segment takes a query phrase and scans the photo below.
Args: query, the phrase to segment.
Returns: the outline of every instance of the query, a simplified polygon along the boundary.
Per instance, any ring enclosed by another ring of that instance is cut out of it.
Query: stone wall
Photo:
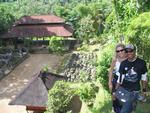
[[[96,76],[96,66],[95,68],[94,64],[96,61],[97,56],[96,55],[95,53],[75,53],[71,54],[68,58],[67,56],[67,61],[62,65],[64,65],[62,71],[58,74],[64,75],[62,76],[67,76],[69,82],[70,81],[74,82],[79,81],[85,81],[94,80],[96,79],[95,74]]]
[[[0,51],[0,80],[5,76],[9,74],[14,68],[26,58],[28,54],[28,52],[25,48],[19,49],[15,49],[15,50],[8,48],[1,48]]]

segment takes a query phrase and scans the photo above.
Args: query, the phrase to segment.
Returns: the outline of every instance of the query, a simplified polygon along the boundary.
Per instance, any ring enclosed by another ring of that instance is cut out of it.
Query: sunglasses
[[[126,50],[126,53],[131,53],[135,50]]]
[[[116,50],[117,53],[124,51],[124,49],[120,49],[122,50]]]

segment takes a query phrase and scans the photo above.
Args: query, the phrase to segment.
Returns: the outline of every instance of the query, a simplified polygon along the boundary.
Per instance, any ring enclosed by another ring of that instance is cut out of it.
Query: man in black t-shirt
[[[146,62],[143,60],[137,57],[136,56],[136,50],[135,46],[134,46],[130,44],[126,46],[127,58],[126,60],[121,63],[119,71],[120,75],[118,81],[117,81],[121,87],[125,89],[130,92],[132,92],[134,93],[131,97],[130,101],[126,102],[124,102],[121,112],[122,113],[131,113],[133,109],[132,107],[133,101],[133,100],[137,100],[137,96],[136,93],[141,91],[141,88],[143,92],[146,92],[147,76],[147,71]]]

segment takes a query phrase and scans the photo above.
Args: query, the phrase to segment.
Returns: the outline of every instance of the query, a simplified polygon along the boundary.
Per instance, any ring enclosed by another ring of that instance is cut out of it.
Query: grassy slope
[[[86,103],[83,102],[82,107],[80,113],[112,113],[111,110],[111,98],[109,94],[101,85],[100,83],[99,85],[99,90],[96,96],[95,102],[94,103],[93,108],[88,108],[86,104]]]
[[[87,107],[86,103],[83,102],[82,107],[80,113],[113,113],[112,110],[111,96],[101,85],[99,88],[99,92],[98,92],[94,103],[94,107],[91,109]],[[150,106],[149,108],[150,102],[150,97],[147,97],[147,102],[145,103],[138,102],[138,105],[136,111],[133,113],[150,113]]]

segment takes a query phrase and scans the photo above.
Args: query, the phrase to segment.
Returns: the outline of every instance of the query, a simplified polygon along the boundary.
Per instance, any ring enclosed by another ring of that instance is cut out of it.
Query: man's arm
[[[142,88],[142,92],[146,92],[147,90],[148,79],[147,78],[147,69],[146,62],[144,60],[144,65],[142,70],[141,81]]]
[[[146,92],[147,90],[148,79],[147,78],[147,72],[144,74],[142,74],[141,81],[142,88],[142,92]]]

